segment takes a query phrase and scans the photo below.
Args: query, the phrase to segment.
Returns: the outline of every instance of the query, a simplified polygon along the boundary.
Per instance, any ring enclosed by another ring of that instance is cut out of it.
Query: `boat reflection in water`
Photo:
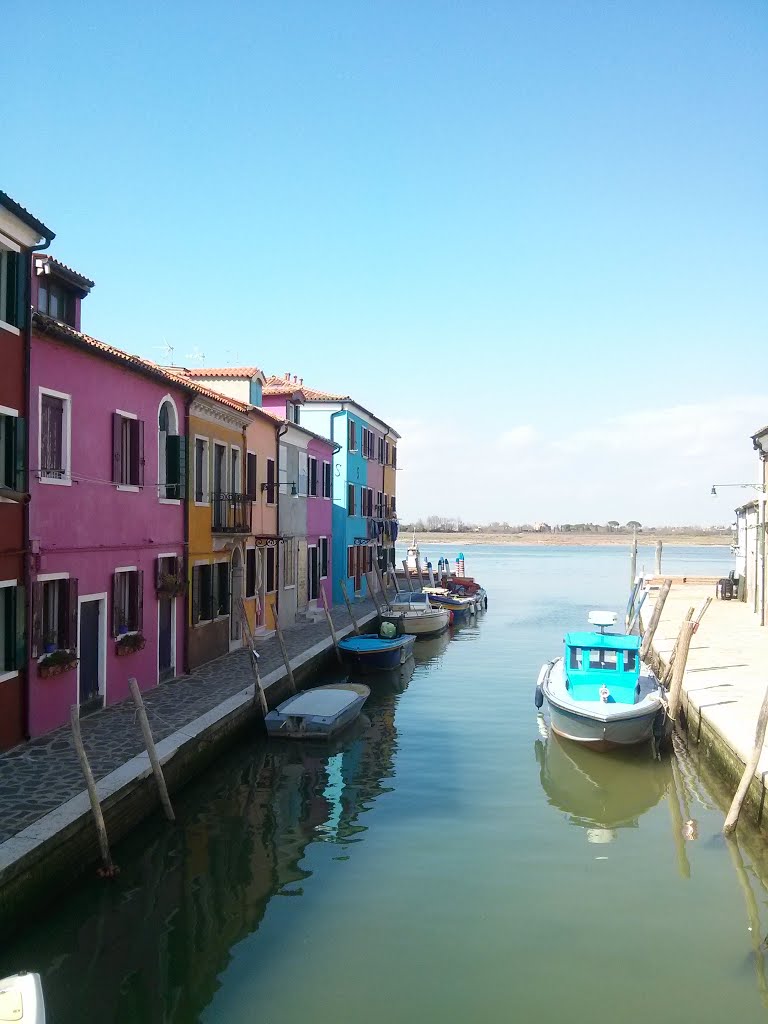
[[[451,626],[448,630],[435,637],[417,640],[414,650],[414,659],[419,666],[425,668],[427,672],[438,670],[441,666],[443,657],[453,637],[455,628]]]
[[[221,985],[220,976],[233,959],[233,948],[250,936],[253,942],[275,899],[301,898],[312,880],[310,848],[317,843],[337,844],[341,861],[351,859],[367,831],[365,818],[394,775],[397,738],[395,719],[398,695],[374,689],[359,720],[332,741],[251,741],[218,761],[216,771],[175,795],[176,827],[168,828],[156,820],[136,830],[113,851],[121,867],[120,878],[108,887],[96,880],[75,886],[70,897],[51,907],[44,921],[24,932],[9,955],[0,950],[0,977],[32,965],[41,975],[49,1018],[61,1024],[83,1020],[82,988],[87,987],[88,1018],[100,1021],[160,1022],[197,1021]],[[256,956],[254,971],[268,970],[269,957]]]
[[[550,804],[565,812],[572,824],[585,830],[587,841],[591,843],[605,843],[613,841],[621,828],[637,828],[642,815],[658,804],[673,784],[671,764],[668,759],[660,761],[648,759],[646,750],[616,750],[609,759],[599,752],[578,746],[551,733],[548,738],[535,740],[535,755],[540,767],[540,781]]]

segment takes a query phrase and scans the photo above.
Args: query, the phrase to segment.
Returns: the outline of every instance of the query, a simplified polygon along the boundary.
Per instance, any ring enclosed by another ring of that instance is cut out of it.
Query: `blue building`
[[[335,395],[309,388],[302,383],[303,402],[299,413],[301,425],[334,441],[339,447],[332,466],[333,524],[333,603],[343,602],[340,580],[345,578],[349,594],[366,594],[365,571],[373,571],[375,561],[381,569],[394,564],[394,549],[397,533],[395,484],[396,446],[400,436],[393,428],[348,396]]]

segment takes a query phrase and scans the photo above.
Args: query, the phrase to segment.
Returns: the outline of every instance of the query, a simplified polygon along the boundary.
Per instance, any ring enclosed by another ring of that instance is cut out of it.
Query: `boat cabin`
[[[565,638],[565,664],[566,686],[574,700],[613,703],[636,704],[640,691],[639,679],[640,667],[639,651],[642,639],[638,636],[586,631],[569,633]]]

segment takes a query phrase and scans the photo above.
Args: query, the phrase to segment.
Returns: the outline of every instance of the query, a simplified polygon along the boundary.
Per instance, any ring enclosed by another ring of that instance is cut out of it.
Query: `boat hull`
[[[620,747],[626,747],[649,741],[653,738],[660,718],[665,712],[660,690],[652,690],[639,704],[606,704],[596,701],[574,701],[569,698],[564,684],[562,662],[558,660],[551,665],[543,666],[538,685],[549,709],[551,729],[559,736],[598,751],[606,751]]]
[[[415,636],[404,635],[390,640],[384,640],[374,635],[353,636],[339,642],[339,648],[346,664],[352,669],[363,672],[372,671],[390,670],[404,664],[412,654],[415,641]]]
[[[296,697],[289,699],[267,714],[264,720],[268,735],[276,737],[295,739],[329,739],[356,720],[370,692],[367,686],[347,683],[319,687],[307,692],[313,696],[322,690],[349,691],[350,698],[344,707],[329,714],[315,713],[292,713],[291,705],[295,703]],[[302,698],[305,694],[299,694],[298,699]]]
[[[413,636],[417,638],[431,638],[439,635],[447,629],[450,623],[451,615],[449,609],[433,609],[427,614],[405,612],[382,616],[382,621],[391,623],[402,628],[404,634]]]

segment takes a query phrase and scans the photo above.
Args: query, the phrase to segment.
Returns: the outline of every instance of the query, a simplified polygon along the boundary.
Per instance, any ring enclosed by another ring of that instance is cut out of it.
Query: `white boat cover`
[[[347,706],[360,698],[360,694],[351,690],[343,689],[329,689],[323,688],[304,691],[280,705],[279,709],[280,715],[291,715],[332,717],[344,710]]]

